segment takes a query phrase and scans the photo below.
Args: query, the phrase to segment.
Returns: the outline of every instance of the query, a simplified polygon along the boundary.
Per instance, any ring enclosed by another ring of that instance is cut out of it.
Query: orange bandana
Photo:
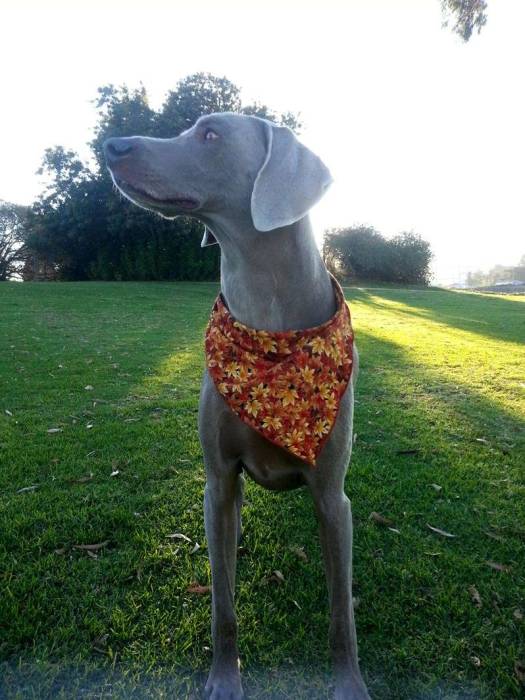
[[[349,382],[352,370],[353,334],[349,310],[338,282],[332,278],[337,301],[337,311],[333,317],[319,326],[299,331],[271,332],[249,328],[233,318],[220,293],[215,302],[205,336],[206,363],[210,374],[218,390],[233,411],[246,423],[271,442],[285,449],[313,466],[335,423],[341,398]]]

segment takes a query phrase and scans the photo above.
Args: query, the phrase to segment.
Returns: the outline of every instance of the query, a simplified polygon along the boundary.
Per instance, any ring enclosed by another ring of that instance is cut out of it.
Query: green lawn
[[[191,582],[210,583],[202,511],[204,474],[196,426],[199,386],[203,363],[203,330],[218,286],[206,283],[116,283],[2,284],[0,294],[0,698],[198,698],[210,660],[210,597],[186,591]],[[357,391],[355,452],[346,483],[354,514],[354,576],[361,664],[373,698],[518,698],[523,691],[525,656],[525,446],[523,426],[525,386],[525,299],[419,289],[348,289],[362,365]],[[327,642],[328,610],[313,508],[307,491],[272,494],[247,482],[244,542],[238,568],[237,605],[245,688],[251,698],[327,698],[332,690]],[[368,518],[373,510],[392,520],[392,530]],[[284,575],[284,583],[266,581],[276,568]],[[428,524],[456,536],[447,538],[429,529]],[[104,545],[92,552],[75,545]],[[182,532],[192,543],[167,535]],[[307,560],[292,549],[303,546]]]

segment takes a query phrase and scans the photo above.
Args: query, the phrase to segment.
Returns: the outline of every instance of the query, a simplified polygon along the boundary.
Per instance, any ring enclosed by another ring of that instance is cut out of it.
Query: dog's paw
[[[228,674],[222,673],[222,674],[210,672],[204,691],[204,697],[208,700],[244,700],[244,694],[239,672]]]
[[[362,680],[357,681],[350,681],[339,683],[336,687],[335,696],[335,700],[371,700],[370,696]]]

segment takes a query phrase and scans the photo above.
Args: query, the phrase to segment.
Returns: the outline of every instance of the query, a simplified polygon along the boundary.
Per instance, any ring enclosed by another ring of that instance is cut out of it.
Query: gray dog
[[[172,139],[137,137],[107,139],[104,146],[107,163],[116,186],[131,202],[169,218],[188,214],[206,225],[202,246],[218,242],[221,249],[221,293],[233,317],[250,328],[280,331],[314,328],[331,318],[337,309],[334,289],[314,239],[308,213],[332,181],[329,172],[320,159],[298,141],[292,131],[260,118],[229,113],[202,116],[192,128]],[[354,372],[341,401],[336,422],[314,468],[267,440],[238,417],[223,400],[207,370],[204,374],[199,405],[199,433],[204,455],[206,478],[204,504],[205,524],[212,575],[212,621],[213,661],[205,689],[206,697],[215,700],[243,698],[237,646],[237,625],[234,603],[237,546],[240,535],[245,470],[258,484],[277,491],[307,485],[312,495],[320,527],[320,537],[327,579],[331,617],[329,636],[336,678],[336,699],[361,700],[369,697],[359,669],[352,597],[352,522],[350,501],[345,494],[344,481],[351,454],[354,388],[357,371],[357,353],[354,349]]]

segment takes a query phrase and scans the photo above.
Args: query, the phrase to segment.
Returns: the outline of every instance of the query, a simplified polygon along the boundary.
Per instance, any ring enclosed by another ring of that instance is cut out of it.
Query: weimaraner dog
[[[206,226],[202,246],[217,242],[221,249],[221,293],[233,317],[250,328],[280,331],[312,328],[330,319],[336,311],[335,291],[314,239],[308,213],[331,182],[330,173],[319,158],[298,141],[291,130],[257,117],[228,113],[203,115],[192,128],[169,140],[144,137],[109,138],[104,145],[107,163],[116,186],[131,202],[171,219],[184,214],[196,218]],[[316,469],[265,439],[230,410],[207,371],[203,378],[199,409],[199,431],[206,471],[204,514],[212,576],[212,622],[213,662],[205,688],[205,697],[215,700],[244,698],[239,667],[234,597],[237,547],[240,535],[244,471],[266,489],[285,490],[305,485],[310,489],[319,523],[331,613],[329,635],[336,680],[336,699],[363,700],[369,697],[359,669],[352,597],[352,522],[350,502],[343,488],[351,454],[354,392],[358,354],[354,350],[354,372],[342,398],[335,425],[318,458]]]

